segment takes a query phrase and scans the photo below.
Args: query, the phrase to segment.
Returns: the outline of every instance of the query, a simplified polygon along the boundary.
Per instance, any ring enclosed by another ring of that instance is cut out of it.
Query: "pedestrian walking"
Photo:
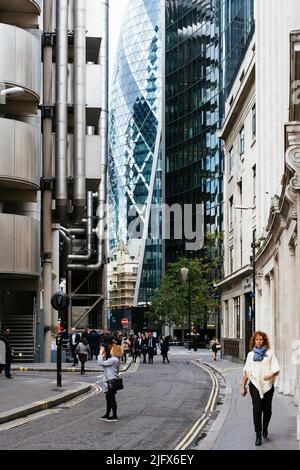
[[[78,358],[77,360],[76,350],[78,345],[80,341],[80,334],[76,332],[76,328],[72,328],[70,336],[70,346],[71,354],[73,358],[73,363],[72,365],[74,366],[78,364]]]
[[[119,375],[120,359],[123,353],[121,346],[114,344],[113,337],[109,337],[104,345],[105,346],[101,346],[100,353],[98,359],[99,366],[104,367],[103,384],[102,388],[106,396],[106,413],[99,419],[106,421],[117,421],[118,419],[117,413],[116,390],[109,390],[109,386],[108,382],[115,379],[119,379]],[[110,415],[111,410],[113,413],[112,418]]]
[[[150,333],[149,331],[148,336],[147,350],[148,354],[148,361],[149,363],[153,363],[153,356],[155,355],[156,351],[156,339],[153,335],[151,331]]]
[[[219,349],[220,351],[221,346],[217,338],[215,337],[214,336],[210,343],[210,347],[212,352],[213,360],[216,361],[217,359],[217,353]]]
[[[268,429],[272,413],[272,401],[274,393],[274,383],[278,375],[280,370],[278,362],[273,350],[270,347],[269,339],[266,333],[258,331],[252,335],[249,346],[250,350],[248,354],[244,369],[243,384],[241,393],[244,398],[248,392],[246,386],[249,379],[249,390],[251,395],[253,407],[253,417],[256,436],[255,445],[258,446],[262,445],[262,436],[266,439],[268,436]]]
[[[0,374],[2,373],[3,369],[5,370],[5,374],[6,378],[10,379],[12,378],[11,373],[11,364],[13,357],[14,352],[11,347],[9,339],[9,337],[11,334],[11,330],[6,328],[2,336],[0,336]]]
[[[91,350],[88,341],[86,337],[82,338],[78,345],[76,349],[76,354],[77,352],[81,365],[81,375],[85,375],[85,363],[88,359],[88,358],[91,354]]]
[[[91,352],[91,359],[93,360],[94,355],[97,360],[99,354],[100,344],[101,338],[99,334],[96,330],[92,330],[89,337],[89,341]]]
[[[163,360],[163,362],[164,364],[166,359],[168,363],[170,362],[168,358],[169,346],[170,340],[170,336],[168,336],[163,339],[163,342],[161,346],[161,353]]]
[[[146,363],[146,358],[148,350],[148,340],[144,334],[142,334],[141,337],[141,352],[143,355],[143,363]]]

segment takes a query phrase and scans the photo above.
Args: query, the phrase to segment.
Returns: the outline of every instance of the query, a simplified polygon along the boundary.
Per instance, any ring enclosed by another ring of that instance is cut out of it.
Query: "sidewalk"
[[[21,364],[23,363],[12,364],[11,370],[14,371],[26,372],[29,371],[55,372],[57,367],[56,361],[53,363],[27,363]],[[99,372],[99,368],[97,360],[90,360],[85,363],[85,368],[86,372]],[[75,367],[72,367],[72,363],[62,363],[62,372],[80,372],[81,368],[80,363]]]
[[[91,389],[91,384],[87,382],[81,382],[80,367],[72,368],[69,363],[63,364],[63,371],[68,372],[77,372],[77,375],[73,374],[62,375],[62,388],[57,388],[56,371],[56,364],[47,364],[33,363],[31,364],[20,364],[12,366],[12,374],[14,377],[11,381],[5,378],[4,371],[0,376],[0,392],[1,396],[0,405],[0,425],[9,421],[23,417],[33,413],[57,406],[87,392]],[[97,360],[87,362],[85,368],[87,372],[100,375],[104,371],[99,369]],[[126,363],[121,365],[120,371],[124,372],[131,366],[131,358]],[[43,372],[39,374],[25,375],[26,371]],[[53,377],[45,374],[44,372],[53,372]],[[25,373],[16,375],[14,372],[20,371]]]
[[[242,383],[243,369],[243,365],[224,360],[218,360],[215,362],[211,359],[201,359],[200,362],[206,363],[216,370],[220,372],[225,379],[226,387],[222,378],[220,384],[220,395],[218,405],[211,419],[203,430],[202,434],[202,438],[194,449],[205,450],[299,450],[299,443],[297,440],[297,408],[294,404],[293,397],[280,394],[275,390],[273,402],[273,412],[269,428],[269,436],[267,440],[263,440],[263,445],[259,447],[255,446],[255,436],[252,413],[252,403],[250,393],[244,399],[240,393]]]

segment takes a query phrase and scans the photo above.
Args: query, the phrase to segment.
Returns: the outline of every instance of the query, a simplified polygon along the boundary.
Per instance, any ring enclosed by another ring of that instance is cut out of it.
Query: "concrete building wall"
[[[295,0],[288,0],[283,3],[281,0],[255,0],[255,11],[256,31],[255,35],[256,75],[257,121],[257,167],[258,183],[259,187],[257,205],[257,232],[258,236],[262,235],[267,224],[268,217],[271,204],[271,198],[281,193],[281,181],[284,170],[284,125],[289,119],[290,46],[289,38],[291,31],[298,29],[300,24],[300,15],[299,2]]]

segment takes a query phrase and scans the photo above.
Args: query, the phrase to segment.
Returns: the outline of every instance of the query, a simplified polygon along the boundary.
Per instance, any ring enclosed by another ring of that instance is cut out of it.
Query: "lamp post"
[[[189,301],[188,318],[189,336],[188,345],[188,349],[191,350],[191,344],[190,340],[191,334],[191,286],[189,269],[187,268],[181,268],[181,274],[183,282],[186,282],[188,277],[189,287]]]
[[[62,343],[61,324],[61,320],[63,315],[67,310],[70,303],[70,297],[65,293],[61,291],[55,293],[51,299],[51,304],[54,309],[58,311],[58,333],[56,338],[57,352],[57,386],[62,388]]]

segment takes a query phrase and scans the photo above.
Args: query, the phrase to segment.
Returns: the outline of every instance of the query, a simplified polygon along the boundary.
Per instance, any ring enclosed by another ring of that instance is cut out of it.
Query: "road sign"
[[[127,326],[128,324],[128,319],[127,318],[123,318],[121,321],[122,326]]]

